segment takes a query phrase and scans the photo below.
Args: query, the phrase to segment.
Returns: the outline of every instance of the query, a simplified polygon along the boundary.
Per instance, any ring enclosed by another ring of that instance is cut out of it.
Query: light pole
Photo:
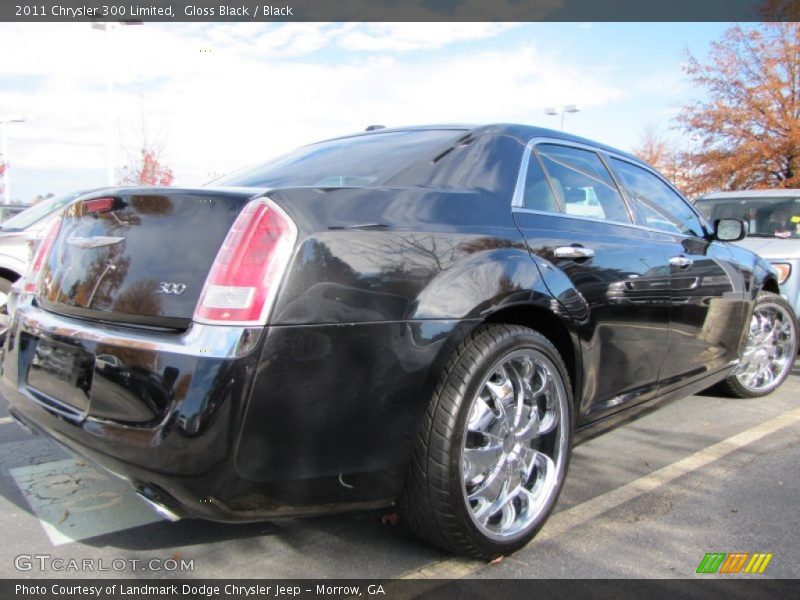
[[[105,33],[106,54],[109,64],[106,74],[106,102],[108,110],[107,155],[108,166],[107,171],[107,184],[113,187],[116,183],[117,146],[118,142],[115,137],[114,129],[116,112],[114,88],[114,69],[116,65],[116,55],[112,32],[122,26],[135,25],[142,25],[143,21],[129,21],[111,22],[96,21],[90,24],[91,28]]]
[[[580,111],[580,108],[576,105],[572,104],[570,105],[566,105],[559,109],[553,107],[549,107],[545,109],[545,114],[552,116],[561,116],[560,123],[560,128],[562,132],[564,129],[565,121],[565,117],[566,113],[576,113]]]
[[[17,123],[24,123],[24,118],[16,117],[18,118],[0,118],[0,152],[2,152],[2,162],[4,163],[5,167],[3,171],[3,177],[4,199],[6,204],[10,204],[11,197],[10,192],[10,181],[8,151],[6,132],[6,128],[8,124]]]
[[[108,22],[95,22],[91,24],[91,28],[105,33],[104,39],[106,48],[105,49],[106,58],[109,62],[106,73],[106,104],[108,113],[107,118],[107,134],[106,145],[107,149],[106,153],[107,167],[107,185],[112,187],[115,183],[116,149],[114,135],[114,123],[115,119],[114,100],[113,69],[113,46],[111,38],[111,32],[114,28],[118,27],[118,23]]]

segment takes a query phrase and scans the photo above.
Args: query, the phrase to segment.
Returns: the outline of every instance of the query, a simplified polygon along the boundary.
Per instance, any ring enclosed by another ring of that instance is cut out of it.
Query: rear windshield
[[[333,140],[304,147],[266,163],[251,167],[214,181],[210,185],[258,187],[288,187],[303,186],[326,187],[370,187],[379,186],[418,160],[427,157],[434,158],[438,150],[446,148],[464,135],[464,130],[422,130],[381,133]]]
[[[748,237],[757,237],[800,238],[800,198],[734,198],[723,200],[700,200],[695,204],[699,211],[711,221],[723,218],[731,218],[745,221],[748,228]]]

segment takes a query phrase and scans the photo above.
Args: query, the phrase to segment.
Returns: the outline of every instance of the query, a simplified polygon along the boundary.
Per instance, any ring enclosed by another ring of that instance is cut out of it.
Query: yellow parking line
[[[742,448],[784,428],[800,423],[800,409],[796,409],[726,439],[631,482],[552,516],[534,540],[534,543],[555,537],[633,499],[653,491],[676,479],[710,464]],[[400,576],[401,579],[414,578],[461,578],[485,566],[482,562],[453,558],[430,564],[410,571]]]

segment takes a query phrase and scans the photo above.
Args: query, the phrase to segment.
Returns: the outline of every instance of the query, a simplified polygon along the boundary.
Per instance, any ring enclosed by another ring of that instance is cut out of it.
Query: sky
[[[304,144],[362,130],[370,124],[396,126],[438,123],[476,123],[511,122],[559,128],[559,117],[545,115],[546,107],[577,104],[581,112],[566,114],[565,131],[630,151],[649,122],[666,130],[681,104],[700,98],[682,72],[687,50],[702,59],[727,26],[722,23],[230,23],[143,24],[99,31],[84,23],[0,24],[0,118],[23,117],[26,122],[6,127],[12,200],[26,202],[40,194],[64,192],[105,185],[109,166],[125,164],[145,138],[158,147],[175,174],[175,185],[196,186],[243,166],[263,161]]]

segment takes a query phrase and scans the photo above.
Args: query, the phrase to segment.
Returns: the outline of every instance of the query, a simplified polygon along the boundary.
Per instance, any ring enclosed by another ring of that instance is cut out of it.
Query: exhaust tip
[[[165,519],[171,522],[176,522],[182,518],[173,511],[162,504],[145,496],[142,492],[137,492],[137,496],[150,508]]]

